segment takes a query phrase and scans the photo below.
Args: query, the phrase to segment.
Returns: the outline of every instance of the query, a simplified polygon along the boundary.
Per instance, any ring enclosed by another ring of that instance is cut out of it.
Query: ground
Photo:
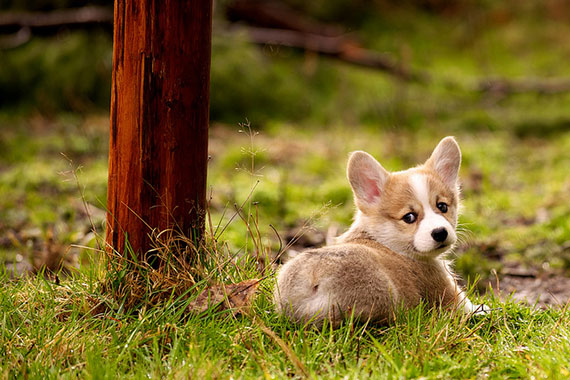
[[[503,131],[464,132],[451,129],[412,131],[333,127],[324,130],[300,128],[294,125],[277,125],[256,134],[253,127],[214,124],[211,129],[209,176],[210,210],[214,228],[226,222],[234,207],[251,196],[252,205],[248,212],[256,215],[262,235],[274,252],[278,250],[279,240],[268,225],[274,226],[285,243],[291,242],[293,251],[324,244],[327,235],[340,233],[349,226],[353,213],[352,195],[345,174],[346,159],[350,151],[361,149],[371,153],[390,170],[401,170],[424,161],[442,136],[455,133],[463,152],[462,178],[463,213],[460,219],[461,241],[453,255],[458,273],[469,283],[478,281],[477,289],[483,292],[490,286],[500,289],[504,297],[514,291],[516,299],[527,299],[532,305],[563,304],[569,299],[567,277],[570,264],[568,206],[570,183],[566,173],[569,163],[570,135],[520,137]],[[0,174],[2,178],[2,234],[1,247],[9,272],[14,265],[17,272],[37,268],[44,264],[55,270],[62,256],[69,267],[88,262],[89,252],[76,246],[96,246],[92,227],[101,236],[105,212],[106,150],[107,117],[103,115],[84,118],[71,116],[54,120],[39,118],[15,120],[11,129],[2,133],[20,142],[4,151]],[[232,223],[224,230],[224,236],[236,250],[247,242],[242,223]]]

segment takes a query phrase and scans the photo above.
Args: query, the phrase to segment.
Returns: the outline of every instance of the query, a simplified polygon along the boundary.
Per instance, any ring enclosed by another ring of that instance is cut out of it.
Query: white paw
[[[465,314],[474,315],[483,315],[488,314],[491,310],[487,305],[483,304],[477,305],[472,303],[469,299],[465,297],[462,302],[463,310]]]
[[[490,313],[491,309],[490,307],[484,304],[477,305],[473,305],[472,303],[470,313],[473,315],[485,315]]]

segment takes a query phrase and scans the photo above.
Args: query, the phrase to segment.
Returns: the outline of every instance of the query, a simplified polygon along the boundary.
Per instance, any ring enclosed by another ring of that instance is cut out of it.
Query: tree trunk
[[[189,1],[185,0],[116,0],[114,15],[114,45],[108,194],[107,243],[121,254],[125,252],[125,238],[141,259],[150,248],[149,234],[151,230],[173,228],[190,236],[200,236],[203,231],[205,206],[209,107],[209,89],[211,48],[212,0]]]

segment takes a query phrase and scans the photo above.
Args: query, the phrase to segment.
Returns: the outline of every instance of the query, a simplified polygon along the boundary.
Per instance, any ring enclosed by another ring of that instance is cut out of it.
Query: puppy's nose
[[[440,243],[445,241],[448,235],[448,233],[446,229],[444,227],[440,227],[433,230],[432,229],[431,235],[432,237],[435,241]]]

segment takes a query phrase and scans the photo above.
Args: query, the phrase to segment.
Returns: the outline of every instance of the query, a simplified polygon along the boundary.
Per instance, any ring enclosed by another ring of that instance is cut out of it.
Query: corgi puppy
[[[475,312],[474,307],[459,287],[447,262],[441,258],[442,254],[451,249],[457,241],[456,228],[460,206],[458,176],[461,160],[460,148],[453,137],[446,137],[437,146],[428,160],[422,165],[403,171],[390,173],[368,153],[361,151],[352,152],[348,161],[347,176],[353,191],[357,210],[354,222],[348,231],[336,239],[335,244],[306,251],[286,263],[279,271],[274,296],[277,310],[297,322],[321,325],[326,317],[334,326],[338,326],[343,317],[352,315],[378,322],[388,322],[400,308],[412,308],[424,300],[427,304],[458,308],[468,313]]]

